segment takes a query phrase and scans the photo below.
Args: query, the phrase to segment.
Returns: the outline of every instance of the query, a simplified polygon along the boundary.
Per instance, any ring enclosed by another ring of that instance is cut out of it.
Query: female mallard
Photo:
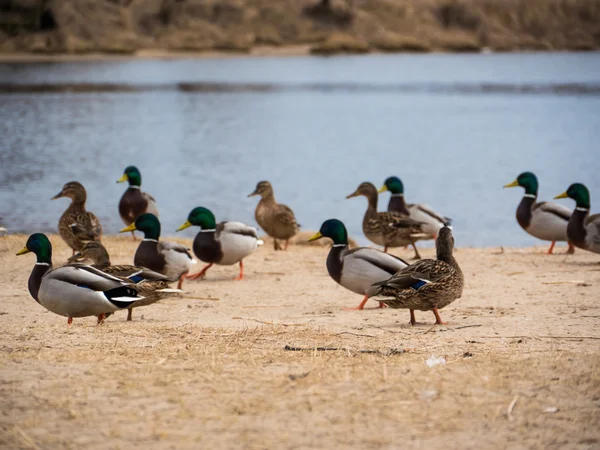
[[[128,166],[124,171],[123,175],[116,183],[128,181],[129,186],[122,196],[119,203],[119,213],[125,225],[129,225],[133,223],[137,217],[145,213],[151,213],[158,217],[159,215],[155,199],[148,193],[141,191],[141,175],[138,169],[134,166]],[[132,230],[132,235],[135,241],[135,235]]]
[[[372,286],[376,282],[388,279],[391,275],[408,266],[406,262],[399,258],[376,249],[363,247],[350,250],[348,246],[348,237],[346,228],[342,222],[336,219],[329,219],[322,224],[320,231],[308,240],[313,241],[323,237],[327,237],[333,240],[333,245],[328,255],[326,264],[329,275],[339,284],[351,291],[364,296],[358,307],[352,309],[362,310],[368,299],[377,289]],[[383,307],[382,302],[379,307]]]
[[[453,255],[454,240],[450,227],[443,227],[439,232],[436,244],[437,260],[428,259],[419,261],[401,270],[389,279],[375,284],[378,289],[373,297],[392,308],[410,308],[411,325],[416,325],[414,310],[428,311],[432,310],[436,318],[436,324],[443,324],[438,311],[462,296],[464,281],[463,273]]]
[[[119,232],[124,232],[138,230],[144,232],[144,238],[138,247],[134,259],[134,265],[145,267],[151,270],[167,276],[168,279],[172,281],[178,280],[178,284],[177,288],[181,289],[185,275],[189,272],[193,259],[187,248],[181,244],[165,241],[159,241],[161,229],[160,223],[157,217],[150,213],[145,213],[138,217],[135,222]]]
[[[415,245],[416,241],[427,237],[422,228],[422,223],[411,219],[407,216],[398,212],[377,212],[378,194],[377,190],[373,184],[369,182],[362,182],[355,192],[347,196],[347,199],[359,196],[365,196],[368,200],[368,206],[363,219],[363,231],[366,237],[373,242],[378,245],[384,246],[384,252],[387,252],[388,247],[395,247],[412,245],[415,251],[415,258],[420,260],[420,255]]]
[[[138,292],[138,286],[103,272],[93,267],[79,264],[75,265],[66,265],[52,270],[52,246],[45,234],[37,233],[30,236],[25,246],[17,255],[33,252],[37,255],[37,261],[29,278],[28,285],[29,291],[32,297],[45,308],[59,315],[68,317],[68,323],[71,324],[74,317],[98,316],[98,324],[103,320],[105,313],[109,313],[132,306],[136,302],[144,299]]]
[[[60,192],[51,199],[53,200],[64,197],[71,198],[71,203],[59,220],[58,227],[59,234],[62,238],[73,251],[73,254],[83,248],[85,242],[93,240],[100,241],[102,233],[102,227],[97,217],[92,213],[86,211],[85,204],[87,197],[86,189],[78,182],[72,181],[65,184]]]
[[[180,290],[170,288],[168,278],[163,275],[145,268],[129,265],[112,265],[107,250],[100,242],[92,241],[85,244],[80,252],[72,256],[68,261],[73,263],[82,261],[87,259],[93,262],[92,267],[131,283],[135,283],[138,287],[138,293],[145,298],[128,307],[127,322],[132,320],[132,308],[149,305],[173,294],[181,292]]]
[[[555,199],[566,198],[570,198],[576,201],[576,207],[568,222],[567,233],[569,242],[578,247],[596,253],[600,253],[600,214],[589,215],[590,207],[591,204],[589,191],[586,186],[580,183],[575,183],[570,186],[567,191],[555,197]]]
[[[262,181],[257,184],[255,191],[248,195],[248,198],[259,194],[261,198],[255,210],[255,218],[260,227],[270,236],[274,239],[274,250],[282,250],[277,239],[285,240],[285,245],[284,250],[287,250],[289,239],[295,235],[299,230],[299,226],[295,218],[293,211],[287,206],[276,202],[271,184],[267,181]]]
[[[552,254],[556,241],[568,241],[567,228],[571,215],[571,211],[567,208],[561,205],[550,202],[536,202],[538,194],[538,179],[532,172],[524,172],[518,176],[516,180],[511,183],[504,186],[504,188],[521,187],[525,188],[525,193],[516,211],[516,217],[519,224],[523,229],[531,235],[539,239],[552,242],[547,254]],[[569,243],[568,253],[574,253],[574,247]]]
[[[258,238],[256,229],[239,222],[224,221],[217,224],[213,213],[205,207],[197,207],[190,212],[187,220],[177,231],[185,229],[191,226],[198,226],[202,229],[196,236],[193,243],[193,250],[197,257],[209,264],[196,274],[189,275],[185,278],[192,279],[204,277],[207,271],[213,264],[224,265],[231,265],[239,263],[240,271],[235,280],[242,280],[244,276],[243,271],[243,259],[255,251],[264,242]]]
[[[386,179],[383,186],[377,191],[380,193],[390,190],[391,196],[388,205],[388,211],[393,212],[398,212],[405,215],[414,220],[423,223],[421,228],[423,232],[429,235],[427,239],[435,239],[440,228],[451,225],[451,219],[445,217],[438,213],[426,204],[406,204],[404,196],[404,187],[402,181],[397,177],[393,176]]]

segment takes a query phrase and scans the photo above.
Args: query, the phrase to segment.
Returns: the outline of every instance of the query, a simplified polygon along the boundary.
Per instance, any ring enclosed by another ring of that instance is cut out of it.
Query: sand
[[[357,312],[342,309],[360,303],[360,297],[338,286],[328,276],[324,265],[328,247],[291,246],[288,252],[275,252],[267,245],[246,260],[246,280],[232,282],[237,267],[212,267],[206,280],[185,282],[186,295],[134,310],[134,322],[125,322],[126,312],[119,312],[97,327],[93,317],[77,319],[68,327],[66,319],[43,310],[27,293],[27,280],[34,261],[34,255],[15,256],[27,236],[0,237],[1,294],[0,304],[0,448],[247,448],[254,449],[363,448],[444,449],[451,448],[600,448],[600,274],[599,255],[579,251],[573,256],[541,254],[546,248],[508,249],[458,249],[457,258],[465,271],[466,285],[463,297],[440,312],[449,325],[434,326],[433,313],[417,312],[418,326],[409,326],[407,310],[373,309]],[[104,238],[114,263],[130,263],[137,244],[124,236]],[[71,253],[57,236],[52,236],[55,263],[63,262]],[[431,356],[445,358],[445,363],[430,368],[426,363]],[[395,249],[395,253],[408,258],[412,252]],[[425,248],[423,257],[431,257],[434,250]]]

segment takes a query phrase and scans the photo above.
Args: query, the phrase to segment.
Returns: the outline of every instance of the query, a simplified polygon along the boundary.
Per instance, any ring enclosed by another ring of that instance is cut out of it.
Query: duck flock
[[[218,222],[210,210],[201,206],[193,208],[177,231],[193,226],[200,228],[193,242],[193,254],[207,265],[197,273],[189,274],[194,260],[189,249],[178,243],[162,240],[158,209],[154,198],[141,190],[141,173],[135,166],[128,166],[118,181],[130,184],[119,202],[119,213],[126,226],[120,232],[131,232],[134,240],[136,230],[144,234],[133,258],[133,265],[113,265],[107,251],[101,243],[102,227],[98,218],[85,207],[87,194],[83,185],[76,181],[67,182],[53,199],[67,197],[72,201],[57,223],[59,234],[74,253],[63,266],[53,267],[51,242],[43,233],[32,234],[17,255],[33,252],[38,258],[27,283],[32,297],[46,309],[68,318],[68,324],[75,317],[96,316],[99,323],[117,310],[128,309],[127,320],[132,320],[132,308],[148,305],[168,296],[182,295],[183,280],[203,278],[212,265],[239,265],[239,273],[233,280],[244,280],[243,260],[263,244],[256,228],[234,221]],[[438,311],[462,296],[465,278],[453,254],[454,244],[451,220],[424,204],[407,204],[404,197],[404,185],[398,177],[389,177],[378,191],[372,183],[364,182],[347,198],[365,196],[368,202],[362,225],[365,236],[374,244],[384,247],[384,251],[368,247],[350,248],[346,226],[337,219],[326,220],[310,241],[328,237],[333,243],[326,260],[327,271],[334,281],[364,298],[355,310],[361,310],[370,298],[379,302],[379,307],[403,308],[410,310],[410,324],[416,324],[414,310],[432,311],[438,324],[443,324]],[[526,191],[516,211],[517,222],[526,232],[539,239],[552,242],[548,252],[552,253],[556,242],[568,242],[568,253],[574,253],[575,247],[600,254],[600,214],[590,215],[590,192],[583,184],[576,183],[555,198],[571,198],[577,203],[574,211],[553,202],[537,202],[538,180],[532,172],[524,172],[505,188],[522,187]],[[255,211],[255,219],[264,232],[274,240],[274,250],[287,250],[289,241],[300,231],[293,210],[275,200],[273,188],[268,181],[261,181],[248,197],[261,196]],[[421,259],[416,242],[430,239],[436,239],[436,259]],[[415,253],[413,264],[386,252],[392,247],[405,247],[411,245]],[[391,193],[387,212],[378,211],[378,194],[387,191]]]

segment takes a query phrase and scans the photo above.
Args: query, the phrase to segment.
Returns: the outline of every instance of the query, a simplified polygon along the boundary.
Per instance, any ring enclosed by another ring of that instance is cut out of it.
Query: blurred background
[[[253,215],[257,200],[245,198],[263,178],[272,182],[277,200],[292,207],[304,229],[318,229],[322,221],[335,216],[345,222],[351,235],[366,245],[361,229],[365,198],[345,199],[364,180],[380,186],[387,176],[398,175],[404,182],[407,202],[427,203],[453,220],[457,246],[519,246],[539,243],[520,228],[513,215],[523,192],[501,189],[525,169],[538,174],[541,200],[548,200],[576,181],[586,183],[592,194],[592,213],[600,211],[600,154],[600,3],[594,0],[328,0],[213,0],[0,0],[0,223],[11,232],[53,232],[68,200],[49,201],[68,180],[80,180],[88,191],[88,209],[99,215],[106,233],[114,234],[123,226],[116,207],[126,186],[115,183],[127,165],[137,165],[143,176],[142,188],[157,198],[164,235],[172,235],[194,206],[208,206],[220,220],[239,220],[256,226]],[[386,209],[390,194],[380,195],[380,209]],[[560,201],[572,208],[572,200]]]

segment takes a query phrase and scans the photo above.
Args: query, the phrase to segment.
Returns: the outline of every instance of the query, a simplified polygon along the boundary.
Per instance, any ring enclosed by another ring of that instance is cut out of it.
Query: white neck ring
[[[156,239],[144,238],[143,241],[152,242],[158,243],[158,240]]]

